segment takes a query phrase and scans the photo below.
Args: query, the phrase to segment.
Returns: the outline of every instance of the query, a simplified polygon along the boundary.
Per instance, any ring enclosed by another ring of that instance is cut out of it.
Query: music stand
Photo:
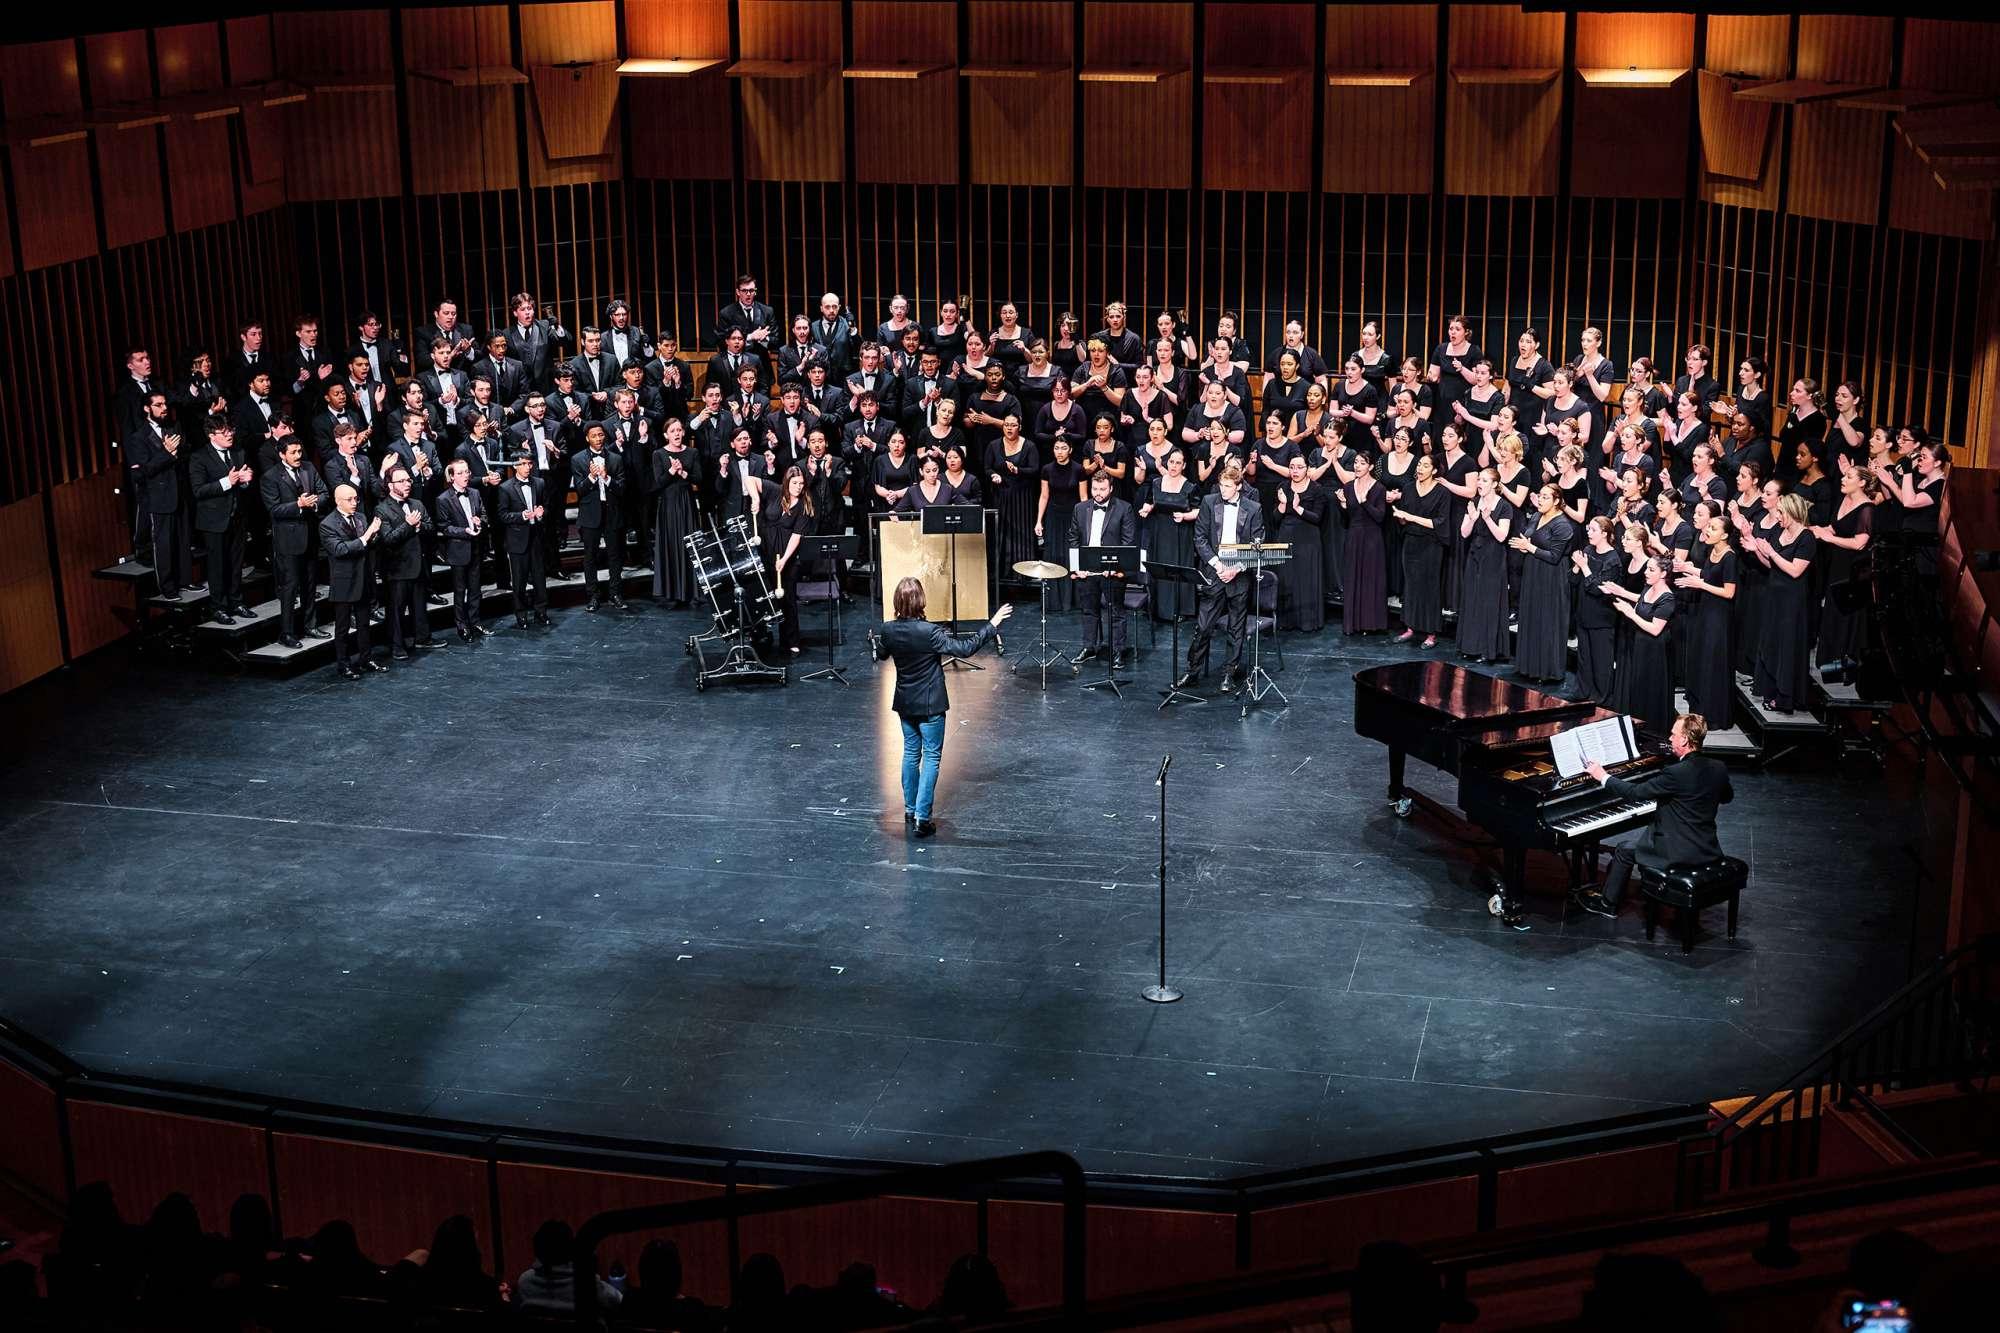
[[[1180,664],[1178,630],[1183,616],[1177,613],[1171,618],[1172,642],[1172,656],[1168,671],[1169,687],[1159,692],[1163,700],[1157,708],[1161,711],[1174,703],[1204,704],[1208,701],[1204,698],[1175,688],[1173,683]],[[1146,569],[1154,584],[1154,605],[1157,605],[1158,587],[1161,582],[1184,584],[1199,589],[1201,582],[1200,570],[1195,567],[1174,564],[1151,558],[1146,564]]]
[[[949,540],[950,625],[953,633],[957,633],[957,619],[956,537],[963,535],[981,535],[984,531],[984,509],[977,505],[934,505],[921,510],[921,530],[924,535],[945,535]],[[945,658],[943,666],[982,671],[982,666],[954,656]]]
[[[1114,572],[1130,577],[1140,569],[1140,548],[1136,546],[1091,546],[1072,549],[1072,567],[1078,572],[1097,577],[1105,577]],[[1121,685],[1132,683],[1132,678],[1117,677],[1117,655],[1115,643],[1104,645],[1108,655],[1105,679],[1082,683],[1082,687],[1088,689],[1108,688],[1114,696],[1122,698]],[[1115,584],[1121,605],[1125,583],[1121,580]]]
[[[796,558],[803,565],[808,562],[826,565],[833,594],[827,600],[827,665],[803,675],[799,678],[805,681],[823,679],[836,680],[844,686],[852,685],[835,661],[835,646],[840,637],[840,614],[841,590],[838,575],[841,560],[852,560],[858,548],[858,538],[846,535],[814,535],[801,537]]]
[[[1266,570],[1290,559],[1289,543],[1267,543],[1257,542],[1224,547],[1225,556],[1251,575],[1252,666],[1242,692],[1241,717],[1247,718],[1250,707],[1261,702],[1268,694],[1276,694],[1287,707],[1290,701],[1261,666],[1261,580]]]

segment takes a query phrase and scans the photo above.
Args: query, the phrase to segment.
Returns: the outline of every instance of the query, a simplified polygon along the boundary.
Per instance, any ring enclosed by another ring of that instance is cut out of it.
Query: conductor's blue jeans
[[[946,715],[942,713],[919,721],[906,716],[900,717],[904,742],[904,751],[901,775],[906,812],[913,813],[918,820],[930,820],[946,726]]]

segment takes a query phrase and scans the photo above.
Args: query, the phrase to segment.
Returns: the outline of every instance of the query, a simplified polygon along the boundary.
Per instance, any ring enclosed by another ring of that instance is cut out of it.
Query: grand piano
[[[1458,805],[1469,820],[1494,835],[1503,856],[1499,887],[1488,908],[1514,926],[1524,926],[1521,906],[1527,851],[1538,848],[1565,854],[1573,886],[1581,878],[1584,856],[1593,855],[1600,841],[1651,821],[1655,803],[1614,798],[1587,775],[1562,780],[1551,756],[1550,737],[1560,731],[1619,715],[1587,702],[1575,702],[1510,681],[1437,660],[1411,660],[1355,673],[1355,732],[1389,748],[1389,798],[1397,815],[1408,816],[1419,796],[1404,785],[1406,760],[1413,756],[1459,779]],[[1610,769],[1627,779],[1661,766],[1667,753],[1666,738],[1636,726],[1639,756]]]

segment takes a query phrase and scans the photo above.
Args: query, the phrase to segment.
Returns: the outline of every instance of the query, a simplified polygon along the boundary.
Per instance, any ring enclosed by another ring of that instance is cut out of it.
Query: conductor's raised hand
[[[1013,608],[1012,603],[1003,603],[993,614],[990,622],[996,629],[1012,616]]]

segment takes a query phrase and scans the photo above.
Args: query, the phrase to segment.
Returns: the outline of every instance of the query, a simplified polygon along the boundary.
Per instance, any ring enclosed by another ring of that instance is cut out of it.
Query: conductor
[[[1707,722],[1700,714],[1681,714],[1670,731],[1671,762],[1633,782],[1610,775],[1599,763],[1591,762],[1585,768],[1613,797],[1655,801],[1658,813],[1650,827],[1616,849],[1599,892],[1577,890],[1577,904],[1598,915],[1615,917],[1635,863],[1652,868],[1703,865],[1723,856],[1716,834],[1717,808],[1733,799],[1733,790],[1724,764],[1700,754],[1707,732]]]
[[[876,661],[893,658],[897,673],[892,705],[900,720],[904,744],[901,774],[905,807],[904,822],[919,839],[934,836],[933,799],[940,765],[949,702],[942,662],[945,657],[970,657],[996,635],[997,628],[1012,614],[1011,604],[1002,604],[973,635],[959,636],[925,619],[926,597],[921,580],[906,577],[899,582],[892,597],[895,619],[883,623],[872,638]]]

